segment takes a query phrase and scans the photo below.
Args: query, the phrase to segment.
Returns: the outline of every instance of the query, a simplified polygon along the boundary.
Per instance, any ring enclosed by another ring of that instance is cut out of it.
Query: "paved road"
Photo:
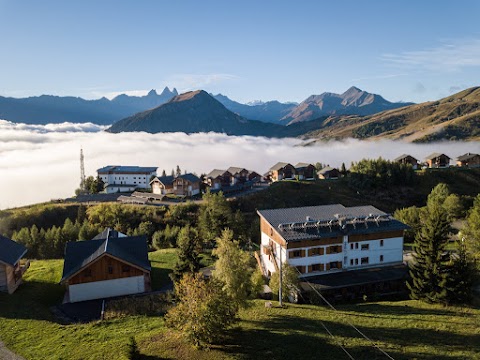
[[[0,341],[0,359],[3,360],[25,360],[24,358],[18,355],[17,355],[9,350],[4,346],[3,342]]]

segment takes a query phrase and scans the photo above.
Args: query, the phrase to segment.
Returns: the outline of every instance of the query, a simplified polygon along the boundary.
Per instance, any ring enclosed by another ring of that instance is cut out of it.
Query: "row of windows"
[[[370,244],[366,243],[367,244],[360,244],[360,246],[358,242],[354,243],[350,243],[350,250],[359,249],[363,251],[368,251],[370,248]],[[308,256],[316,256],[324,254],[324,247],[317,247],[308,249]],[[331,254],[342,253],[342,246],[338,245],[326,247],[326,253]],[[294,250],[289,252],[289,257],[292,258],[303,257],[302,250]],[[384,247],[384,240],[380,240],[380,247]]]
[[[369,264],[369,257],[364,257],[360,258],[360,264],[363,265]],[[355,265],[359,265],[359,259],[357,258],[355,259],[350,259],[350,264],[351,266]],[[379,262],[383,262],[384,260],[384,255],[380,255],[379,258]]]

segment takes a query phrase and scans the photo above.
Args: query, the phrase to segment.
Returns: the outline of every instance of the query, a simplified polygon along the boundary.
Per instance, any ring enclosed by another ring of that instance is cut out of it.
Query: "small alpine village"
[[[75,197],[0,212],[0,339],[21,358],[36,359],[264,359],[347,359],[479,359],[480,293],[478,266],[480,258],[480,155],[471,152],[453,158],[440,152],[425,156],[424,163],[405,153],[392,160],[366,159],[337,169],[324,164],[277,162],[265,173],[233,166],[198,175],[176,168],[169,173],[156,167],[109,165],[97,170],[96,176],[85,176],[83,151],[80,152],[81,178]],[[306,350],[299,357],[294,352],[300,343]]]

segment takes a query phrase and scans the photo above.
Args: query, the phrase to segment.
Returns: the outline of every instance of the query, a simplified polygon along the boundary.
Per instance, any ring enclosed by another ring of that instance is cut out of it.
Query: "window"
[[[126,265],[123,265],[122,268],[122,272],[130,272],[130,266]]]
[[[367,257],[363,257],[365,258],[361,258],[361,264],[368,264],[369,262],[369,258]]]
[[[301,273],[303,274],[305,271],[305,267],[303,266],[296,266],[297,270]]]
[[[315,248],[310,249],[310,256],[316,256],[323,255],[323,248],[319,247]]]
[[[294,251],[290,251],[290,257],[292,258],[301,257],[301,252],[300,250],[296,250]]]
[[[384,256],[382,255],[380,255],[380,262],[383,262],[384,260]]]
[[[338,253],[342,252],[342,247],[340,246],[331,246],[330,249],[330,253]]]
[[[362,252],[364,250],[369,250],[369,244],[362,244],[361,247]]]
[[[108,272],[108,274],[113,274],[113,267],[112,266],[108,266],[108,270],[107,268]]]
[[[355,248],[358,249],[359,247],[358,241],[356,244],[355,242]]]
[[[350,265],[353,266],[354,264],[354,259],[350,259]]]
[[[353,250],[354,249],[354,245],[352,242],[350,245],[350,249]]]
[[[322,264],[312,264],[311,269],[312,267],[312,271],[322,271]]]
[[[358,263],[358,259],[359,258],[355,259],[355,265],[358,265],[359,261]]]
[[[382,240],[384,239],[380,240],[380,246],[383,247],[384,245],[384,240]]]
[[[330,269],[334,269],[338,268],[338,263],[336,262],[330,262]]]

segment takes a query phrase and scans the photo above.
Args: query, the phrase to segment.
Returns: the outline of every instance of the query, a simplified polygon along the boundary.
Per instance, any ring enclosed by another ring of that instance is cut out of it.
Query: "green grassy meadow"
[[[177,333],[164,327],[163,317],[153,316],[134,316],[85,324],[62,325],[56,321],[48,308],[62,300],[64,289],[59,283],[63,262],[59,260],[33,261],[25,276],[25,283],[12,295],[0,294],[0,339],[7,347],[28,359],[124,359],[125,350],[130,336],[135,336],[144,359],[349,359],[338,345],[342,344],[355,359],[386,359],[383,355],[349,326],[348,321],[356,326],[395,359],[434,359],[445,360],[480,359],[480,308],[446,307],[412,301],[364,303],[338,306],[338,311],[318,306],[289,304],[284,308],[277,307],[265,308],[263,300],[252,300],[249,308],[239,312],[239,322],[227,334],[224,339],[207,350],[196,349],[191,346]],[[150,253],[153,268],[152,279],[155,289],[161,288],[167,279],[168,273],[175,263],[175,250],[169,249]],[[323,326],[327,327],[335,337],[328,335]]]

